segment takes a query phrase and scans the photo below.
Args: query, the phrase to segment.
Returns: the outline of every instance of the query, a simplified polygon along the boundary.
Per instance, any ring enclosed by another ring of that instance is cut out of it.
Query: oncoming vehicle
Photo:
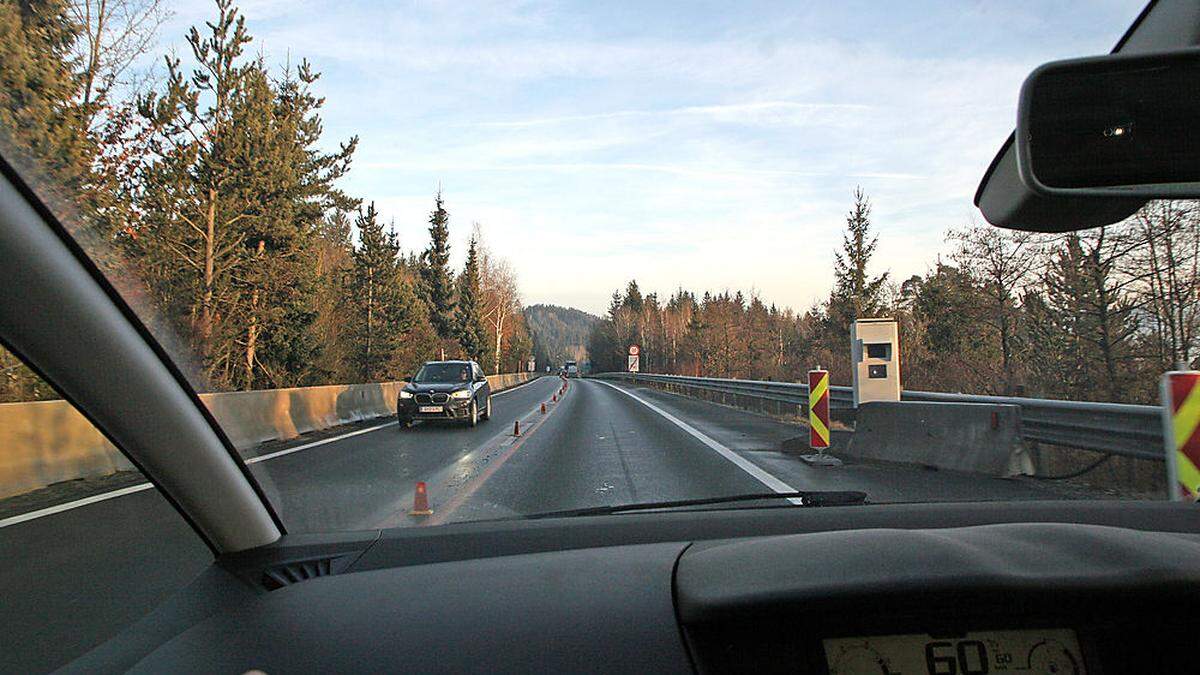
[[[563,372],[566,377],[579,377],[579,369],[576,361],[567,361],[564,366]]]
[[[472,427],[476,426],[480,420],[488,420],[491,416],[491,388],[479,365],[473,361],[431,361],[425,363],[397,395],[397,418],[401,429],[409,427],[416,420],[446,420],[461,421]]]

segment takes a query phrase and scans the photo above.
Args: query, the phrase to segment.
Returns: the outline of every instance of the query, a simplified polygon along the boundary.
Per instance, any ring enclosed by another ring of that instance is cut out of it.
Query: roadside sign
[[[637,356],[640,354],[640,350],[639,346],[635,344],[630,346],[628,352],[629,356]]]
[[[639,372],[639,356],[635,354],[628,355],[628,372],[632,372],[634,373]]]
[[[820,370],[808,370],[809,403],[810,448],[821,450],[830,447],[829,375],[828,371]]]
[[[1163,374],[1161,385],[1162,412],[1168,483],[1172,499],[1176,501],[1196,501],[1200,494],[1200,422],[1200,371],[1174,371]]]

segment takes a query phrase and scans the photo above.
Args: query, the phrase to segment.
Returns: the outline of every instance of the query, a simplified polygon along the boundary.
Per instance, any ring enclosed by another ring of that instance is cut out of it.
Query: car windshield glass
[[[1041,63],[1111,51],[1146,0],[847,2],[578,2],[572,1],[276,3],[228,0],[0,0],[0,155],[104,275],[197,394],[289,533],[428,526],[645,504],[702,503],[703,509],[800,507],[792,493],[865,494],[829,507],[865,510],[887,503],[1093,499],[1168,499],[1159,376],[1200,365],[1200,210],[1190,201],[1152,201],[1122,222],[1072,233],[1031,234],[989,226],[973,203],[976,187],[1014,126],[1021,83]],[[96,510],[137,502],[97,477],[118,473],[117,450],[41,411],[59,394],[15,353],[0,352],[0,518],[103,495]],[[71,531],[51,528],[36,536],[74,541]],[[28,307],[30,314],[52,317],[61,307]]]
[[[462,364],[425,364],[412,380],[418,383],[451,383],[466,382],[470,380],[470,366]]]

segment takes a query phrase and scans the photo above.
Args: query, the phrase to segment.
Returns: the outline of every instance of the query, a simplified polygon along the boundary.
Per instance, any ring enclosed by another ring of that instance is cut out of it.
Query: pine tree
[[[87,180],[93,147],[85,137],[82,110],[76,101],[81,84],[72,69],[70,50],[78,35],[78,27],[68,18],[69,3],[64,0],[44,0],[36,3],[0,0],[0,150],[24,175],[38,178],[39,193],[54,206],[63,200],[75,205],[77,189]],[[0,402],[57,397],[51,388],[12,355],[0,348]]]
[[[93,150],[86,131],[82,106],[77,103],[81,87],[80,77],[73,71],[72,47],[79,35],[79,26],[70,19],[67,0],[43,0],[36,2],[1,0],[0,5],[0,139],[11,160],[17,160],[24,171],[47,179],[39,188],[59,188],[62,192],[51,196],[63,199],[74,198],[72,192],[86,180]]]
[[[846,219],[846,231],[843,236],[842,250],[835,253],[834,273],[835,285],[831,301],[831,314],[836,312],[838,320],[848,323],[856,318],[873,316],[883,309],[883,296],[888,273],[873,278],[869,276],[867,269],[877,246],[877,236],[872,236],[870,219],[871,203],[860,187],[854,190],[855,204]]]
[[[479,361],[485,352],[488,335],[481,318],[481,291],[479,261],[477,248],[478,240],[473,235],[470,241],[466,263],[458,281],[458,298],[455,309],[456,327],[459,343],[468,358]]]
[[[431,240],[421,259],[421,284],[423,296],[428,304],[431,320],[440,339],[444,340],[456,338],[455,332],[453,286],[449,269],[449,259],[450,253],[448,224],[449,216],[445,208],[440,188],[435,198],[435,207],[429,218],[429,231]]]
[[[347,382],[351,374],[346,367],[348,355],[343,337],[345,329],[343,299],[346,295],[346,285],[351,277],[354,247],[351,241],[351,222],[344,211],[338,210],[328,215],[317,231],[315,247],[315,270],[318,280],[316,299],[316,317],[313,328],[321,345],[320,354],[314,365],[322,382]]]
[[[398,356],[406,337],[415,329],[418,315],[414,307],[419,301],[400,273],[399,246],[394,232],[386,231],[372,202],[356,217],[355,225],[359,232],[359,244],[353,252],[353,269],[347,284],[347,326],[351,371],[359,381],[372,382],[391,378],[399,375]]]
[[[218,17],[203,35],[194,27],[187,38],[197,67],[188,77],[177,59],[169,59],[166,87],[138,99],[138,110],[153,132],[149,147],[158,160],[142,170],[138,209],[143,215],[130,238],[151,292],[177,331],[188,337],[212,386],[249,388],[310,383],[318,375],[313,367],[321,343],[311,328],[316,318],[316,233],[327,211],[353,208],[356,202],[332,186],[348,169],[357,138],[329,154],[318,150],[322,127],[318,111],[324,101],[309,92],[317,77],[305,61],[274,82],[262,60],[242,61],[244,47],[251,39],[230,0],[217,0]]]

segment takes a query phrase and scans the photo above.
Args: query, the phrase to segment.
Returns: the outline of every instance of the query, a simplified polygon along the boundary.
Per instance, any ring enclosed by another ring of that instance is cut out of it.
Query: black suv
[[[491,395],[490,386],[480,366],[473,361],[431,361],[425,363],[398,394],[397,407],[397,418],[402,429],[409,427],[416,419],[451,420],[461,420],[473,427],[481,420],[488,420],[491,415]]]

